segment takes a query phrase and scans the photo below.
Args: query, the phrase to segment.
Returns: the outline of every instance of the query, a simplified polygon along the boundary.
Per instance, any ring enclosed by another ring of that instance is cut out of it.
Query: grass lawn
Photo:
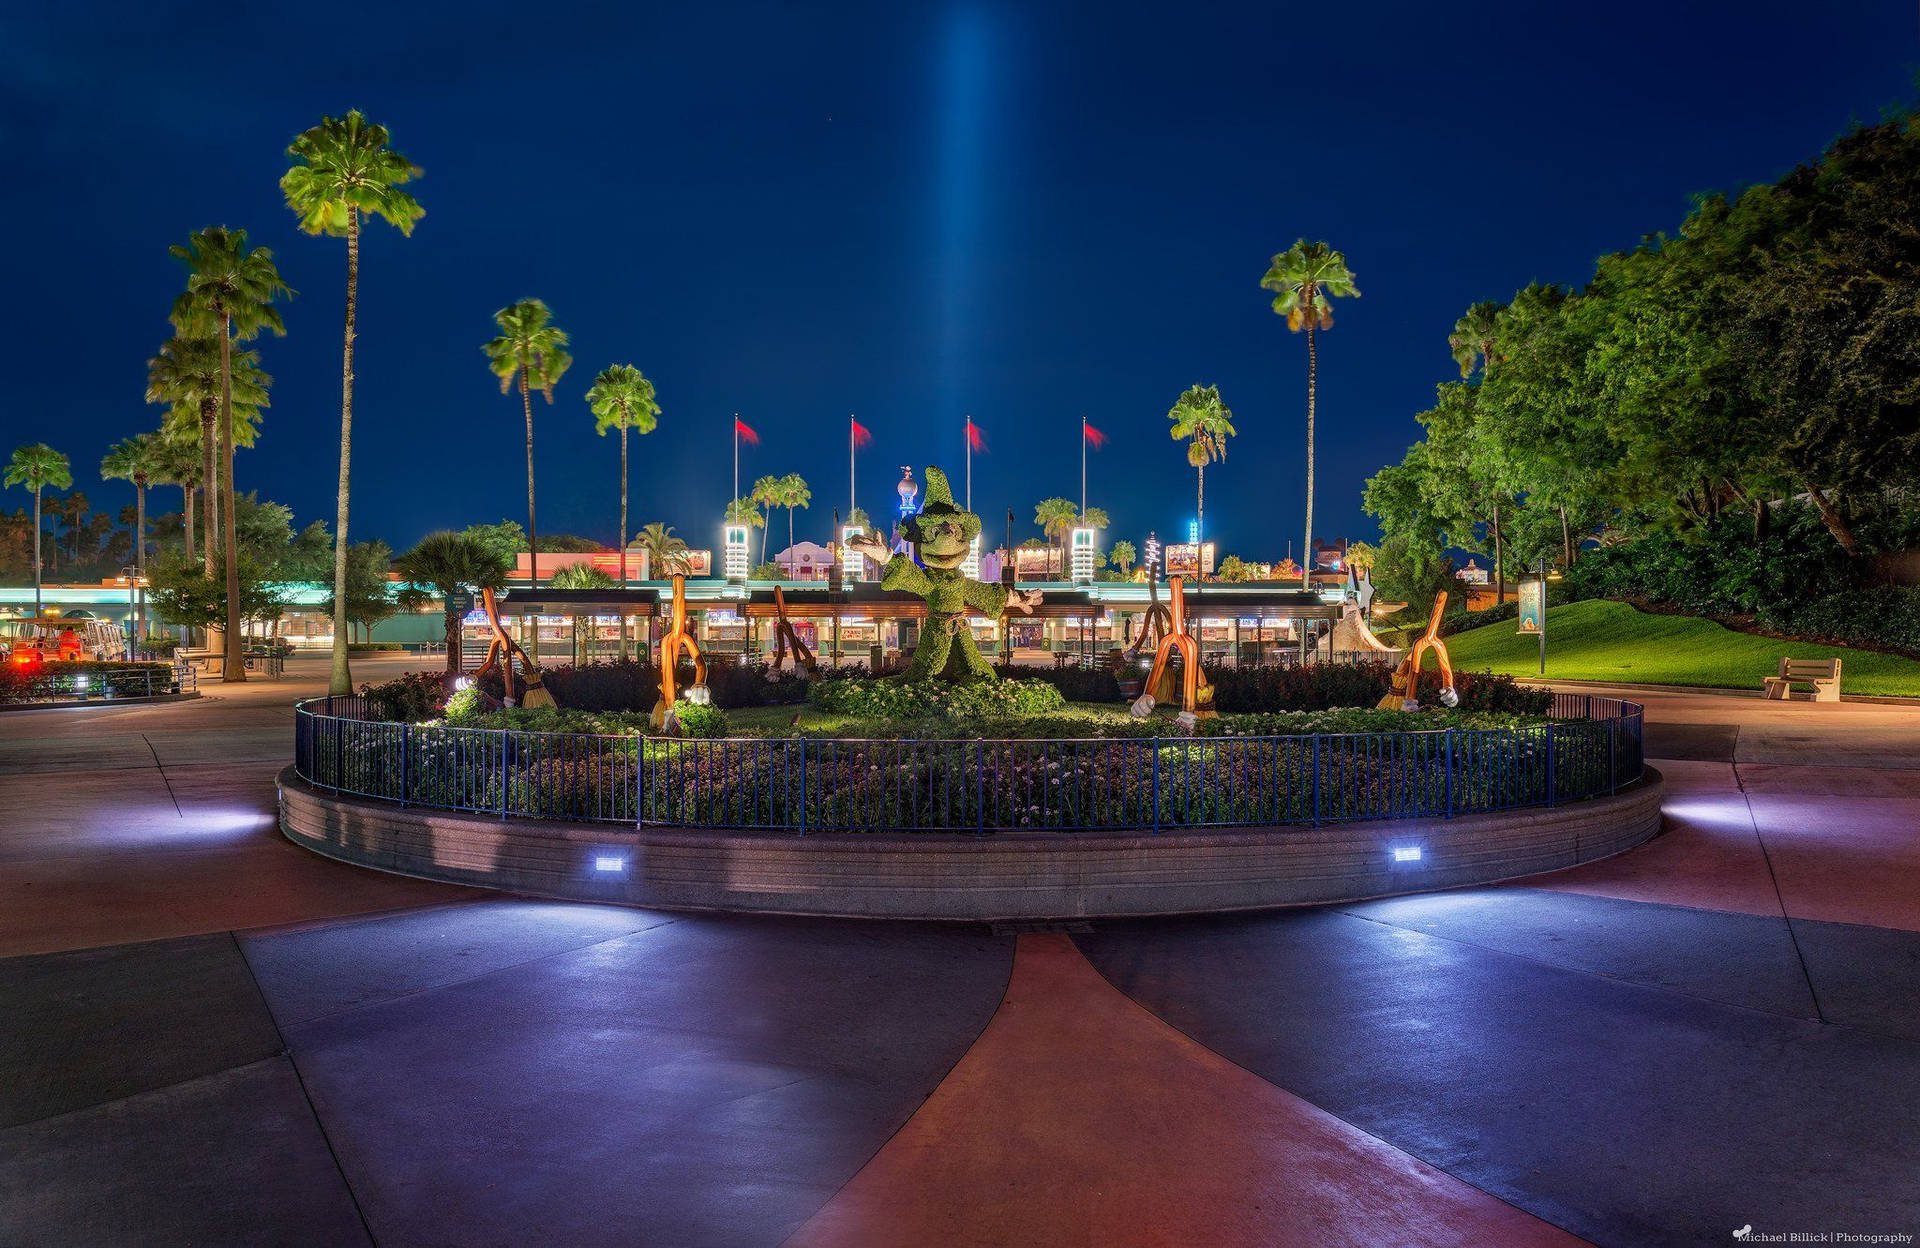
[[[1780,657],[1842,658],[1842,691],[1856,694],[1920,696],[1920,661],[1867,651],[1766,638],[1738,632],[1699,617],[1647,614],[1617,601],[1589,600],[1550,609],[1547,627],[1547,677],[1759,690],[1763,677],[1776,673]],[[1455,666],[1535,678],[1538,671],[1538,643],[1536,637],[1516,635],[1514,621],[1508,620],[1446,638]]]

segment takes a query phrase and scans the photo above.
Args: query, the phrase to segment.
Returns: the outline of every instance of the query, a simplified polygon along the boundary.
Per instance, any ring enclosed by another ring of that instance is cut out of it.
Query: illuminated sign
[[[749,527],[742,524],[729,524],[724,526],[723,559],[724,574],[729,581],[745,582],[749,569]]]
[[[1164,547],[1165,571],[1168,576],[1191,576],[1212,574],[1215,569],[1215,544],[1209,540],[1197,549],[1193,543],[1168,544]]]
[[[1073,581],[1077,584],[1090,584],[1094,579],[1096,529],[1079,527],[1071,531],[1071,568]]]
[[[1517,619],[1517,635],[1544,635],[1546,581],[1537,579],[1524,581],[1519,586],[1519,593]]]

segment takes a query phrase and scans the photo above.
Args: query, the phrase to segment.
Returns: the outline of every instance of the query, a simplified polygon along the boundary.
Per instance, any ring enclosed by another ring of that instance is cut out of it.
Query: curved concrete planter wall
[[[1657,770],[1617,795],[1561,806],[1439,819],[1176,833],[1053,833],[970,836],[687,831],[529,820],[502,820],[337,796],[309,786],[288,767],[279,776],[281,827],[291,841],[340,860],[419,877],[552,897],[664,907],[914,919],[1028,919],[1193,913],[1310,904],[1493,882],[1573,866],[1635,847],[1659,832],[1663,781]],[[1397,860],[1393,851],[1417,849],[1418,860]]]
[[[288,767],[279,776],[281,827],[290,840],[332,858],[408,875],[542,896],[662,907],[912,919],[1027,919],[1191,913],[1321,903],[1492,882],[1569,867],[1630,849],[1658,833],[1663,780],[1656,770],[1619,794],[1553,808],[1533,808],[1452,818],[1155,834],[1052,833],[967,836],[693,831],[489,818],[331,795],[306,784]]]

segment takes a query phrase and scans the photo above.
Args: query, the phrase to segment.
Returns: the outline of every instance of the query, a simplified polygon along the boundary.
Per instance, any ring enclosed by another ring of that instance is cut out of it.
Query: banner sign
[[[1546,581],[1537,579],[1520,582],[1519,589],[1517,635],[1544,635]]]

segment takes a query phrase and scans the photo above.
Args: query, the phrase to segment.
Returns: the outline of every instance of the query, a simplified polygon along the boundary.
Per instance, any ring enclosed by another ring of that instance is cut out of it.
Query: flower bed
[[[22,663],[17,656],[0,665],[0,703],[21,703],[163,696],[180,692],[177,673],[171,664],[163,662],[124,662],[89,660],[32,660]]]

